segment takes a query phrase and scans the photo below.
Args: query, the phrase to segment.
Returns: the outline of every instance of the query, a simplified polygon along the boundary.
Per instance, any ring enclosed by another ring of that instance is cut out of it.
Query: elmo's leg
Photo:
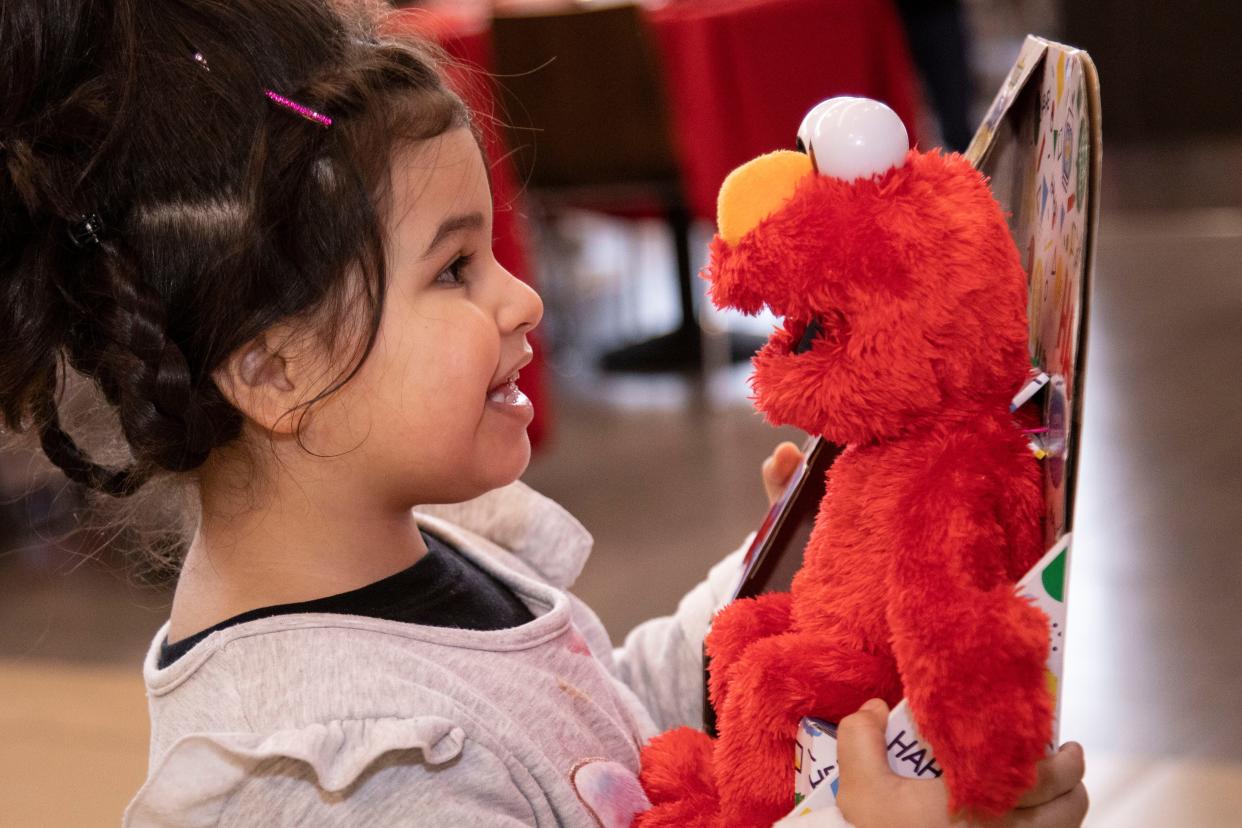
[[[718,719],[721,735],[715,745],[715,768],[725,826],[769,826],[793,807],[793,757],[797,724],[803,716],[818,716],[835,721],[857,710],[866,699],[879,696],[894,704],[902,694],[892,659],[824,644],[823,632],[810,633],[790,633],[765,639],[749,647],[733,674],[728,697]]]
[[[719,808],[713,763],[712,740],[703,733],[689,728],[680,728],[656,737],[643,749],[641,783],[654,807],[635,819],[634,828],[700,828],[719,824]],[[789,593],[771,593],[756,598],[735,601],[715,616],[707,642],[711,663],[711,691],[714,705],[720,710],[729,676],[754,642],[788,631],[790,599]]]
[[[723,708],[732,671],[741,660],[745,650],[759,640],[787,632],[789,628],[791,597],[789,592],[765,594],[752,599],[738,599],[717,613],[706,641],[707,651],[710,658],[710,672],[709,687],[712,704],[718,712]]]

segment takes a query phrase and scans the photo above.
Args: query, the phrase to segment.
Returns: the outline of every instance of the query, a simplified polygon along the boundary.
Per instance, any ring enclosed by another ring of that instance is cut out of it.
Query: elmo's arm
[[[954,812],[964,808],[988,817],[1013,808],[1020,795],[1035,783],[1035,764],[1043,757],[1051,732],[1052,702],[1043,679],[1048,646],[1047,619],[1038,609],[1016,595],[1005,571],[1010,555],[1008,533],[997,518],[1001,481],[993,470],[1004,465],[984,447],[969,441],[945,452],[909,490],[909,497],[899,510],[902,523],[895,536],[889,616],[896,659],[915,720],[943,769]]]

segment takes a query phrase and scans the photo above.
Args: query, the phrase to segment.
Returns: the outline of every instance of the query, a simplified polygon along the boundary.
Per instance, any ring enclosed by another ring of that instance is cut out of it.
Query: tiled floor
[[[1220,175],[1200,189],[1191,180],[1169,198],[1176,209],[1158,209],[1141,182],[1161,190],[1185,170],[1219,170],[1195,148],[1110,149],[1094,298],[1072,590],[1063,734],[1087,747],[1095,828],[1220,827],[1242,825],[1242,627],[1237,608],[1242,595],[1242,389],[1237,368],[1242,340],[1242,182]],[[640,619],[668,610],[705,568],[755,526],[764,510],[757,466],[782,436],[763,426],[744,401],[744,373],[733,370],[703,380],[606,378],[580,372],[562,380],[556,407],[557,439],[533,465],[526,479],[569,507],[597,537],[597,551],[578,587],[618,636]],[[90,564],[63,575],[75,562],[50,553],[7,549],[0,565],[0,826],[112,826],[145,772],[146,721],[137,665],[149,637],[166,612],[168,593],[127,586],[123,576]]]

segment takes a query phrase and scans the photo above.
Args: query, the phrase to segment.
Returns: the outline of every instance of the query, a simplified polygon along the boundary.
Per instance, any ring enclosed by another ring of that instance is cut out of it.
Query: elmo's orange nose
[[[815,173],[811,160],[805,153],[782,150],[759,156],[732,171],[722,185],[718,196],[717,217],[719,235],[728,243],[734,244],[761,221],[782,207],[791,197],[798,183],[807,175]]]

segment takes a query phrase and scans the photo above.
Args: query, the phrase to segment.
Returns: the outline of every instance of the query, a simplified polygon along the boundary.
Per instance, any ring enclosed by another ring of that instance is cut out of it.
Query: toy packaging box
[[[965,156],[988,177],[995,196],[1008,215],[1010,229],[1029,279],[1031,377],[1011,406],[1037,412],[1040,426],[1031,433],[1031,448],[1043,467],[1046,554],[1015,587],[1019,591],[1048,615],[1051,640],[1045,674],[1059,712],[1077,453],[1085,363],[1089,285],[1098,212],[1100,154],[1099,86],[1094,67],[1086,52],[1029,36]],[[824,488],[825,474],[840,450],[820,438],[811,438],[805,448],[806,457],[781,499],[774,505],[747,554],[736,598],[787,588],[799,565]],[[834,801],[839,777],[834,724],[813,719],[801,720],[793,762],[795,771],[794,814],[806,813]],[[887,730],[890,767],[904,777],[940,776],[933,748],[921,738],[904,701],[892,709]],[[1058,714],[1053,722],[1052,741],[1059,741]],[[708,731],[713,727],[709,705]]]

